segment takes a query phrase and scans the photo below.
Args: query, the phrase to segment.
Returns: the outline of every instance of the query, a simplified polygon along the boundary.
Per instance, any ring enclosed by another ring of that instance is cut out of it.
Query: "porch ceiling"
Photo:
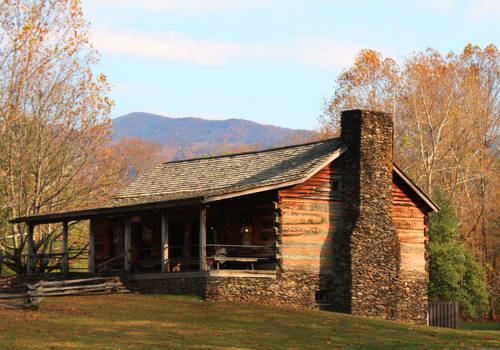
[[[45,214],[34,216],[29,216],[19,217],[9,221],[12,223],[19,223],[24,222],[32,224],[42,224],[66,221],[75,221],[91,219],[95,216],[117,214],[123,213],[123,214],[140,211],[147,210],[180,207],[201,206],[204,201],[200,198],[194,198],[189,200],[184,200],[164,202],[159,202],[140,204],[136,205],[103,207],[91,209],[86,209],[71,211]]]

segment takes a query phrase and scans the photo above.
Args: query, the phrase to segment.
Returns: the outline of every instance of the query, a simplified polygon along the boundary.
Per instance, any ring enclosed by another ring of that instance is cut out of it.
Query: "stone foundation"
[[[127,281],[126,285],[130,290],[144,293],[167,294],[185,294],[196,295],[204,299],[212,301],[232,301],[253,302],[261,304],[295,306],[300,307],[330,309],[330,304],[328,299],[331,294],[332,277],[296,271],[288,271],[275,278],[239,277],[208,277],[204,276],[190,277],[171,277],[163,279]],[[323,293],[326,299],[318,303],[316,301],[317,292]]]
[[[399,299],[397,313],[398,311],[398,320],[422,324],[427,324],[428,305],[427,282],[427,278],[426,274],[403,271],[401,271],[399,277]]]
[[[195,295],[205,299],[206,289],[207,277],[203,276],[198,276],[194,277],[171,277],[163,279],[139,280],[126,281],[125,284],[130,291],[148,294],[162,294],[185,295]]]
[[[329,304],[327,300],[321,303],[316,302],[316,293],[320,292],[326,295],[331,294],[331,276],[322,276],[315,274],[298,271],[288,271],[282,273],[278,278],[274,279],[250,278],[210,278],[207,285],[206,296],[206,300],[222,300],[256,302],[262,304],[296,306],[308,308],[328,308]]]
[[[332,275],[321,275],[306,271],[286,271],[276,278],[234,277],[212,277],[204,276],[182,277],[170,277],[162,279],[142,280],[136,280],[125,282],[130,290],[142,293],[186,295],[195,295],[209,301],[227,301],[250,302],[262,304],[309,308],[345,312],[346,306],[343,299],[339,295],[338,290],[341,286],[335,287],[337,279]],[[355,313],[417,323],[425,324],[427,316],[427,287],[425,275],[417,275],[410,273],[401,273],[399,282],[395,282],[398,287],[395,292],[389,288],[382,290],[387,293],[382,300],[380,296],[374,297],[375,293],[367,293],[365,301],[361,292],[352,297],[358,305],[364,305],[364,309]],[[396,300],[396,312],[391,308],[387,308],[386,299]],[[325,299],[318,302],[316,298],[319,291]],[[363,286],[367,289],[371,286]]]

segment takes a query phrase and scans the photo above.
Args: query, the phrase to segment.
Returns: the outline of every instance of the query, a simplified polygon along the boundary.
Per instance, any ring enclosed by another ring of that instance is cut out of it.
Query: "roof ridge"
[[[186,162],[201,160],[206,159],[212,159],[228,157],[232,157],[251,154],[262,153],[280,150],[293,148],[315,144],[341,139],[338,137],[330,138],[317,141],[313,141],[304,143],[276,147],[259,150],[228,154],[206,157],[202,157],[183,159],[171,161],[166,161],[158,164],[157,166],[168,164]]]

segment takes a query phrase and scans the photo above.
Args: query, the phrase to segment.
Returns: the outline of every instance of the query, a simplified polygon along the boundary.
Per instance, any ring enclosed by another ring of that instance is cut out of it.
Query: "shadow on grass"
[[[464,330],[474,330],[493,331],[499,331],[500,333],[500,323],[496,322],[482,322],[478,321],[476,322],[460,322],[459,329]]]

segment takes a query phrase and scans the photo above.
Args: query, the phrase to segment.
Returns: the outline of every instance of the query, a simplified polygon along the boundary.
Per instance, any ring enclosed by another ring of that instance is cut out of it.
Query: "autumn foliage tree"
[[[456,239],[466,243],[480,259],[485,269],[489,271],[488,278],[490,285],[496,283],[499,268],[495,257],[496,231],[495,219],[499,217],[498,193],[500,160],[498,150],[500,139],[499,129],[500,107],[500,54],[497,47],[490,45],[484,48],[468,44],[461,53],[450,53],[444,56],[434,49],[414,53],[398,65],[392,58],[384,58],[380,53],[373,50],[362,50],[357,57],[353,66],[344,71],[336,81],[335,93],[327,103],[321,121],[324,130],[331,134],[337,130],[340,110],[358,108],[382,110],[393,113],[395,126],[395,141],[394,154],[396,162],[429,194],[438,186],[443,189],[455,208],[460,219],[460,231]]]
[[[16,272],[24,272],[23,260],[19,258],[26,246],[26,227],[21,224],[11,225],[8,220],[20,216],[33,215],[66,209],[76,204],[84,205],[103,195],[114,181],[103,159],[103,147],[110,138],[110,122],[107,117],[113,104],[107,96],[109,86],[104,75],[95,75],[91,68],[97,61],[97,54],[89,42],[89,33],[79,0],[7,0],[0,3],[0,204],[1,246],[8,251],[10,257],[5,263]],[[35,253],[50,252],[52,242],[57,236],[57,226],[39,226],[35,234],[36,242]]]
[[[162,151],[162,144],[138,138],[122,137],[118,141],[111,144],[106,147],[105,151],[107,155],[106,158],[109,163],[108,166],[114,169],[117,181],[114,186],[115,191],[131,182],[138,177],[148,172],[162,161],[163,161],[165,156]]]

